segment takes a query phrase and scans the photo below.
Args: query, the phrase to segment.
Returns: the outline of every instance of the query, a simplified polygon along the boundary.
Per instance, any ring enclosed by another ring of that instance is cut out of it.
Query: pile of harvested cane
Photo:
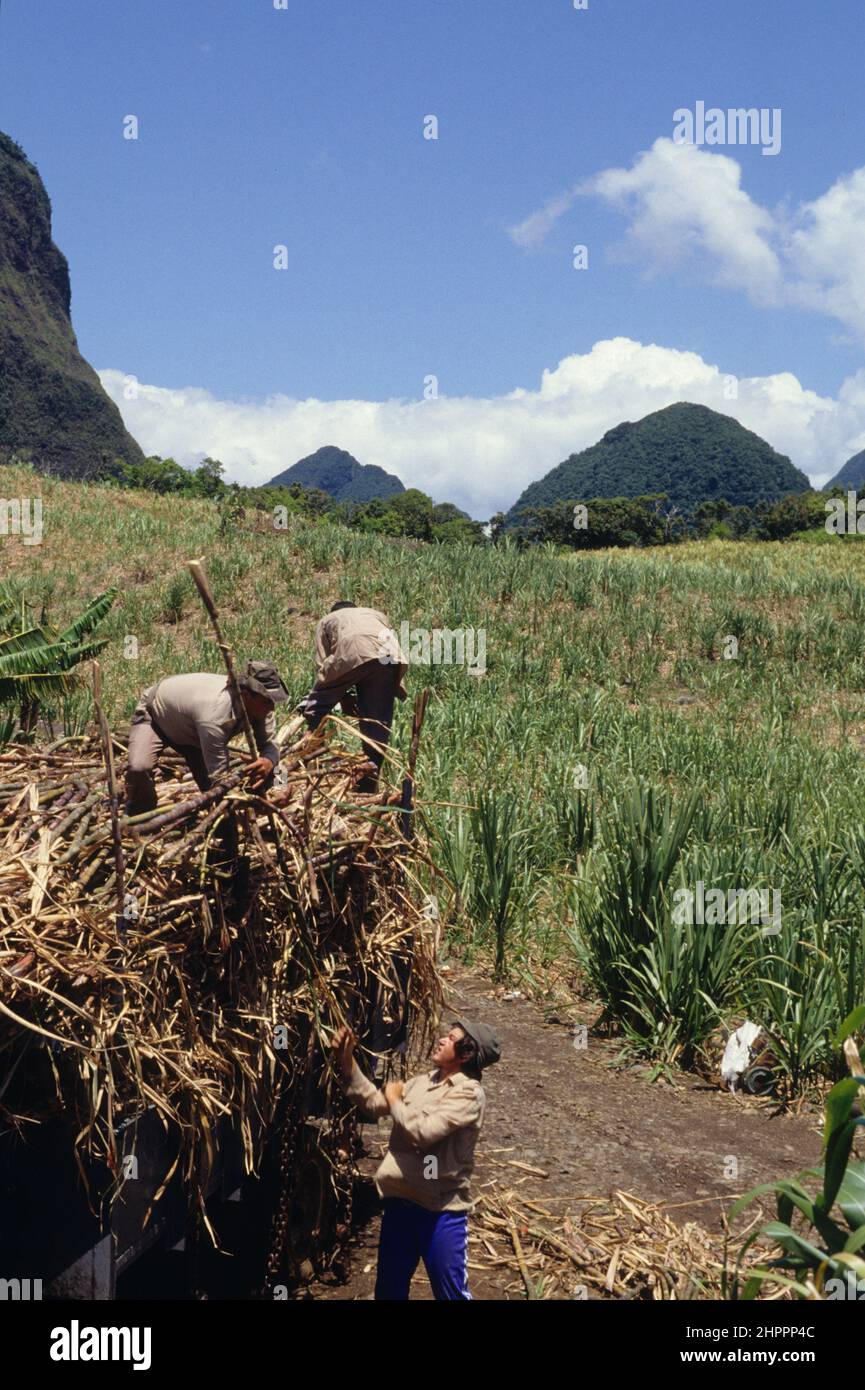
[[[418,1047],[425,1047],[440,999],[434,952],[414,874],[425,853],[414,827],[407,836],[406,791],[361,798],[352,791],[361,757],[339,740],[340,721],[331,717],[314,737],[287,726],[277,786],[265,797],[246,790],[241,753],[220,785],[199,794],[175,755],[163,759],[157,810],[130,820],[119,816],[104,742],[88,737],[66,739],[45,748],[14,746],[0,751],[0,1120],[19,1127],[61,1112],[77,1117],[78,1149],[117,1168],[116,1132],[119,1122],[152,1106],[181,1133],[181,1168],[192,1192],[221,1118],[228,1117],[242,1135],[247,1171],[257,1171],[262,1138],[281,1100],[301,1124],[313,1091],[333,1091],[327,1048],[334,1028],[347,1021],[362,1038],[372,1019],[407,1011]],[[239,854],[231,875],[221,882],[212,872],[213,850],[226,816],[235,818]],[[20,1084],[36,1053],[42,1060],[35,1072],[50,1084]],[[416,709],[416,734],[425,705],[421,696]]]
[[[469,1267],[513,1275],[507,1293],[531,1299],[602,1298],[653,1300],[713,1299],[725,1297],[725,1276],[735,1263],[735,1254],[748,1232],[740,1232],[731,1243],[713,1236],[697,1222],[676,1223],[663,1203],[653,1203],[619,1190],[606,1196],[569,1198],[567,1211],[552,1211],[549,1204],[491,1184],[481,1195],[475,1214],[476,1227]],[[759,1252],[754,1249],[745,1265],[759,1263]],[[769,1297],[787,1297],[780,1286]]]

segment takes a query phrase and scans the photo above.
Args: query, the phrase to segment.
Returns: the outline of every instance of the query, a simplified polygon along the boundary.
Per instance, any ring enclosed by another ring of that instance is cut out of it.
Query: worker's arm
[[[228,772],[230,764],[229,748],[224,728],[217,721],[202,720],[197,722],[197,731],[199,744],[208,773],[212,779],[218,779]]]
[[[275,742],[276,730],[276,722],[275,715],[272,710],[263,720],[256,720],[252,722],[253,733],[258,751],[261,757],[265,757],[275,766],[279,763],[281,754],[279,748]]]
[[[402,1129],[415,1147],[422,1150],[437,1144],[455,1130],[479,1123],[481,1113],[481,1099],[477,1091],[460,1089],[446,1095],[436,1102],[420,1107],[407,1106],[403,1099],[393,1101],[389,1108],[395,1125]]]
[[[332,653],[335,643],[334,639],[333,626],[326,617],[318,622],[315,637],[315,648],[317,664],[320,668],[327,657]]]
[[[341,1079],[346,1096],[368,1120],[377,1120],[388,1113],[389,1107],[383,1092],[376,1087],[362,1072],[355,1060],[349,1080]]]

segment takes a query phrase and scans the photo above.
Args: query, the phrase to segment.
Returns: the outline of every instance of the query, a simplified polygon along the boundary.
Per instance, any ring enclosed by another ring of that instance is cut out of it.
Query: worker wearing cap
[[[489,1026],[460,1019],[438,1042],[432,1056],[434,1069],[403,1082],[392,1081],[379,1090],[363,1074],[354,1058],[355,1039],[348,1028],[339,1029],[333,1044],[336,1063],[346,1095],[367,1119],[376,1120],[390,1113],[393,1123],[388,1150],[375,1175],[376,1188],[384,1200],[375,1294],[377,1300],[407,1301],[413,1274],[422,1259],[436,1300],[470,1300],[467,1278],[468,1213],[471,1207],[470,1182],[486,1102],[480,1076],[484,1067],[500,1060],[500,1040]]]
[[[200,790],[207,791],[217,779],[229,770],[229,743],[243,728],[242,713],[223,674],[195,673],[167,677],[144,692],[131,720],[126,777],[126,811],[130,817],[152,809],[158,804],[152,769],[167,746],[182,754]],[[290,698],[272,662],[251,660],[238,680],[239,692],[253,731],[259,755],[246,772],[255,787],[265,786],[281,756],[275,742],[274,706]]]
[[[380,746],[389,743],[395,699],[406,699],[404,679],[408,664],[386,616],[378,610],[341,601],[333,605],[329,614],[319,622],[316,630],[315,645],[318,666],[315,684],[298,708],[312,730],[339,704],[344,714],[358,715],[365,753],[373,769],[358,784],[359,791],[375,791],[384,754]]]

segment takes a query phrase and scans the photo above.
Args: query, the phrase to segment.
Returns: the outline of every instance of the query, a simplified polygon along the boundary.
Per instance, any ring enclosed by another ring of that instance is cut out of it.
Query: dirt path
[[[460,972],[447,981],[448,1007],[494,1025],[502,1039],[503,1060],[484,1076],[487,1106],[474,1183],[476,1193],[491,1184],[512,1188],[557,1210],[585,1195],[605,1195],[617,1187],[647,1200],[667,1202],[675,1220],[697,1220],[709,1230],[720,1231],[722,1207],[760,1182],[795,1173],[819,1160],[821,1113],[815,1108],[799,1116],[773,1114],[771,1103],[730,1095],[685,1075],[678,1090],[661,1081],[649,1085],[645,1069],[612,1067],[621,1044],[590,1036],[587,1048],[577,1051],[568,1026],[546,1022],[532,1002],[497,998],[488,980]],[[375,1213],[352,1242],[349,1279],[341,1282],[319,1282],[306,1291],[306,1297],[336,1300],[370,1299],[373,1294],[379,1219]],[[470,1269],[470,1283],[476,1299],[520,1298],[511,1273]],[[370,1177],[386,1142],[387,1124],[365,1129],[368,1155],[360,1167]],[[413,1283],[412,1298],[431,1298],[422,1268]],[[511,1165],[514,1160],[542,1170],[548,1177],[537,1177]]]

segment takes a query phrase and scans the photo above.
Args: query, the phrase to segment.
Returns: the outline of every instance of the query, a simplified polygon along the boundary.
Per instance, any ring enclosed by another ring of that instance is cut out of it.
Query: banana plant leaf
[[[865,1160],[853,1163],[849,1163],[843,1180],[836,1196],[836,1201],[849,1225],[854,1230],[865,1225]]]
[[[50,646],[55,640],[40,627],[35,627],[0,638],[0,658],[19,651],[30,651]]]
[[[86,640],[111,608],[117,593],[117,589],[109,589],[95,598],[78,618],[60,634],[48,630],[42,625],[23,629],[0,638],[0,705],[32,705],[54,698],[68,695],[75,687],[74,668],[94,657],[105,647],[107,639]],[[4,616],[8,619],[13,607],[18,611],[4,592],[0,591],[0,625]]]
[[[116,588],[110,588],[94,598],[81,615],[66,629],[59,636],[59,641],[65,645],[76,645],[81,643],[82,638],[89,635],[107,615],[111,608],[118,592]]]

